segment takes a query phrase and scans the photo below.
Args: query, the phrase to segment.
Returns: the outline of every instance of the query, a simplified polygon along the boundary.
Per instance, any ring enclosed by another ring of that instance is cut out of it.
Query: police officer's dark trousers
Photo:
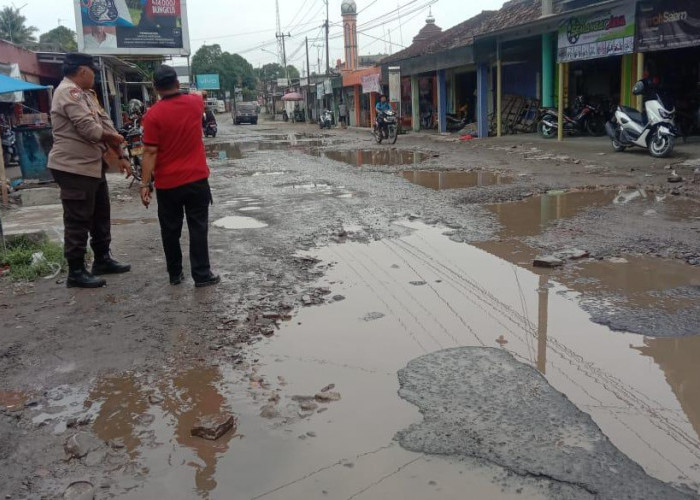
[[[189,233],[189,252],[192,279],[196,282],[202,282],[210,279],[211,275],[208,246],[208,211],[212,198],[207,178],[178,187],[169,189],[157,189],[158,214],[161,230],[162,239],[168,272],[171,278],[177,278],[182,272],[182,255],[180,241],[184,216],[186,217]]]
[[[91,246],[96,257],[101,257],[109,253],[111,240],[110,205],[108,186],[103,172],[101,179],[52,169],[51,173],[60,187],[60,193],[64,214],[64,254],[71,268],[83,266],[89,236]]]

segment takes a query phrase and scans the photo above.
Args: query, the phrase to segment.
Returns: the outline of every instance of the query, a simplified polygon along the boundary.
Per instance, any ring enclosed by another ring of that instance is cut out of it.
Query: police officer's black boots
[[[127,264],[122,264],[112,258],[109,252],[99,256],[96,255],[92,268],[92,275],[118,274],[125,273],[131,270],[131,266]]]
[[[79,288],[98,288],[106,285],[106,280],[94,276],[94,275],[87,271],[83,260],[77,261],[69,261],[69,271],[66,283],[68,288],[78,287]]]

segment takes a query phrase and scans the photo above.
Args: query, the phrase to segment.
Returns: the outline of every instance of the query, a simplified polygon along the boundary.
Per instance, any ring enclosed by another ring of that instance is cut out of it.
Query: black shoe
[[[113,259],[109,254],[108,254],[100,258],[96,258],[92,267],[92,274],[96,275],[113,274],[119,274],[129,272],[132,266],[126,264],[122,264]]]
[[[204,287],[215,285],[221,282],[221,279],[219,275],[210,274],[209,278],[205,279],[207,280],[199,281],[195,282],[195,287],[199,288]]]
[[[92,274],[83,266],[82,267],[73,269],[70,270],[66,281],[67,288],[99,288],[106,285],[106,280],[96,277]]]
[[[170,279],[170,284],[173,285],[178,285],[182,283],[185,279],[185,275],[181,272],[179,276],[171,276]]]

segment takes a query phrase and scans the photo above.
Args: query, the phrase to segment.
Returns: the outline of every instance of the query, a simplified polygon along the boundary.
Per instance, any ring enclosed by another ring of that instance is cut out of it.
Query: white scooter
[[[618,106],[612,119],[606,125],[606,132],[612,141],[613,149],[617,152],[622,152],[628,147],[636,146],[648,149],[651,155],[657,158],[668,157],[672,152],[677,134],[674,118],[675,108],[670,110],[666,109],[660,96],[655,91],[652,96],[650,87],[645,81],[641,80],[634,85],[632,93],[636,96],[645,94],[649,97],[644,104],[646,116],[637,110],[626,106]]]

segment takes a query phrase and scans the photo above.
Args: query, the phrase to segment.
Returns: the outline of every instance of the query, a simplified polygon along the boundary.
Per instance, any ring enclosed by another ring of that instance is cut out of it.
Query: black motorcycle
[[[563,117],[564,125],[564,133],[571,135],[587,134],[593,136],[601,136],[605,134],[605,122],[603,114],[599,107],[590,104],[586,102],[583,96],[578,96],[575,101],[573,112],[571,117],[566,112]],[[537,127],[540,135],[545,138],[550,139],[558,136],[558,121],[559,117],[558,110],[552,108],[548,108],[541,111],[542,115]]]
[[[218,130],[218,127],[216,122],[214,121],[210,121],[205,124],[204,132],[204,136],[206,137],[210,137],[215,138],[217,134]]]
[[[396,113],[390,110],[387,110],[379,113],[377,120],[374,126],[373,133],[378,144],[381,144],[383,140],[387,140],[391,144],[395,144],[398,136],[398,121]]]

